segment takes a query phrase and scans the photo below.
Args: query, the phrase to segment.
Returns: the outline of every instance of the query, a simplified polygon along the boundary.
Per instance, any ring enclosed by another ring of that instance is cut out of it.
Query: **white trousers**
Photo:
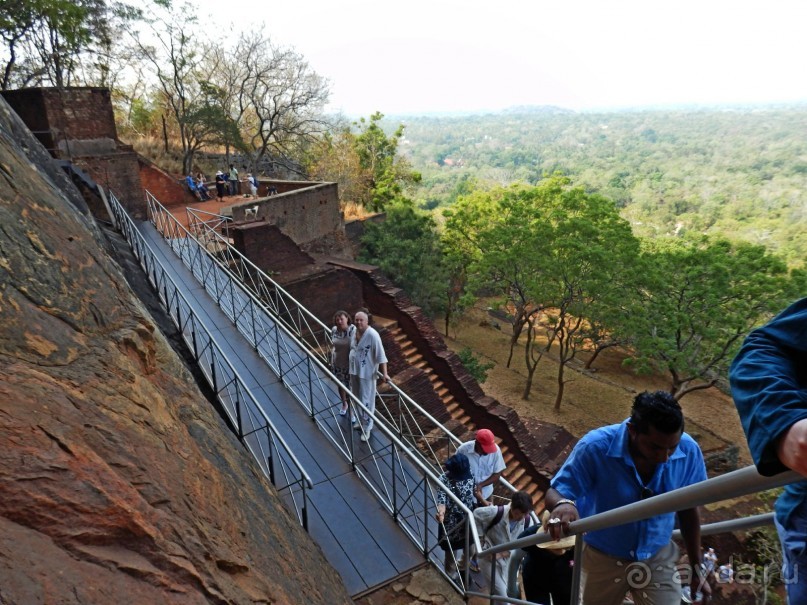
[[[375,378],[369,379],[360,378],[359,376],[351,374],[350,379],[351,391],[369,411],[369,414],[361,409],[361,423],[366,433],[372,430],[374,422],[374,416],[376,401],[376,387],[377,383]],[[355,416],[360,417],[355,412]]]
[[[495,561],[496,571],[496,576],[494,580],[494,589],[492,594],[500,596],[507,596],[508,568],[508,558],[500,558]],[[478,560],[481,576],[487,584],[490,582],[493,564],[490,558],[481,556]]]

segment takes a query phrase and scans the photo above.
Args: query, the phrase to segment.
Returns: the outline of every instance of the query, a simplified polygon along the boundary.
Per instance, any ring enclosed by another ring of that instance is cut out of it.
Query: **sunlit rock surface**
[[[0,604],[56,603],[347,603],[351,601],[333,569],[289,512],[200,391],[104,249],[99,231],[82,211],[83,202],[58,169],[48,166],[48,157],[0,99]]]

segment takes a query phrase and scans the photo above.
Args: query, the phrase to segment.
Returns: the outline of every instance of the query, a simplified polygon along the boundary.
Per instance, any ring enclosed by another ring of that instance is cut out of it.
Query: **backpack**
[[[498,505],[496,514],[491,522],[487,527],[485,531],[486,534],[493,527],[499,523],[503,517],[504,507],[503,505]]]

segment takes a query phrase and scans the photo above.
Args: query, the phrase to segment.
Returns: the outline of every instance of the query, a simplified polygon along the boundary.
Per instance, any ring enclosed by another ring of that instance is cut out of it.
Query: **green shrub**
[[[495,364],[491,362],[485,362],[481,361],[481,357],[476,355],[470,348],[466,347],[461,350],[457,354],[464,366],[473,377],[481,384],[486,382],[488,370],[492,369]]]

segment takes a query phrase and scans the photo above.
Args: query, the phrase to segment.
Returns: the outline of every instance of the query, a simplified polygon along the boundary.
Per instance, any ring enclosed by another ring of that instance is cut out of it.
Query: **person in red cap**
[[[474,492],[477,500],[476,506],[484,506],[489,505],[489,500],[492,495],[494,487],[506,467],[501,451],[496,443],[492,431],[485,429],[481,429],[476,432],[475,440],[466,442],[459,446],[456,453],[462,453],[468,458],[473,476],[476,483]]]
[[[475,508],[489,506],[494,487],[506,467],[501,451],[495,441],[494,434],[489,429],[479,429],[475,436],[475,440],[466,442],[459,446],[456,453],[466,455],[470,464],[470,470],[475,482],[474,495],[476,499]],[[474,556],[470,563],[471,571],[479,572],[479,566]],[[460,563],[460,568],[464,569],[466,561],[463,553],[463,559]]]

